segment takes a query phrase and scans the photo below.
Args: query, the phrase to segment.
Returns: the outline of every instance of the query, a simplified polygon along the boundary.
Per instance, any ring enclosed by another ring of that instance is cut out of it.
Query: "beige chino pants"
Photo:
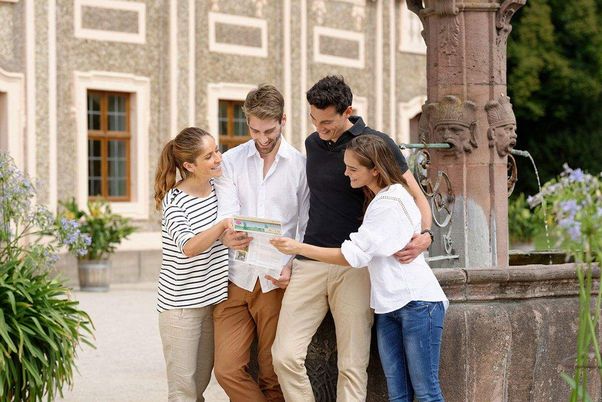
[[[163,348],[164,357],[166,362],[168,386],[168,402],[204,402],[203,393],[210,381],[213,364],[213,306],[197,308],[190,308],[169,310],[159,313],[159,327]]]
[[[367,392],[367,369],[370,352],[371,328],[373,320],[373,312],[369,305],[370,295],[370,282],[367,268],[352,268],[306,260],[295,260],[291,280],[283,299],[276,336],[272,350],[273,362],[286,402],[310,402],[315,401],[305,366],[305,361],[309,343],[330,308],[335,323],[338,358],[337,402],[358,402],[365,401]]]

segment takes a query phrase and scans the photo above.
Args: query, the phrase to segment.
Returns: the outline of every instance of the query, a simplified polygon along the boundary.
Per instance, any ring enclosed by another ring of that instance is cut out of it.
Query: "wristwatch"
[[[420,234],[428,233],[431,239],[431,244],[434,240],[434,239],[432,231],[429,229],[425,229],[421,231]]]

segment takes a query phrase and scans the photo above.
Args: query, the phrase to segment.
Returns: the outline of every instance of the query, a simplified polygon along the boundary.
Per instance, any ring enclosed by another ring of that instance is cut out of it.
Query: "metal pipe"
[[[512,149],[511,152],[511,154],[525,157],[529,158],[530,157],[530,153],[527,151]]]
[[[423,148],[430,149],[450,149],[451,145],[447,143],[438,143],[424,144],[420,143],[422,144],[399,144],[399,148],[403,150],[406,149],[425,149]]]
[[[441,255],[439,256],[427,257],[424,259],[428,262],[440,261],[447,260],[459,259],[460,256],[458,255]]]
[[[424,144],[422,143],[418,144],[399,144],[399,148],[403,150],[408,149],[450,149],[451,145],[447,143],[436,143]],[[511,154],[520,156],[525,157],[530,157],[530,152],[522,150],[512,149]]]

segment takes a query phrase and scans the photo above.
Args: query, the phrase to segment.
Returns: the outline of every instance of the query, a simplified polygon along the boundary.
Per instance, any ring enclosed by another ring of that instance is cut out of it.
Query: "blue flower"
[[[572,200],[563,201],[559,203],[559,205],[563,213],[568,214],[569,217],[574,218],[577,213],[580,209],[580,205],[578,204],[576,200],[570,199]]]
[[[583,182],[585,178],[585,174],[583,172],[580,168],[577,169],[572,171],[569,175],[569,179],[575,182]]]

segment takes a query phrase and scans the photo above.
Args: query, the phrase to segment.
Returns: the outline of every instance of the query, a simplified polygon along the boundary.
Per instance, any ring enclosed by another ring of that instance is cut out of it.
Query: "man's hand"
[[[425,233],[421,234],[414,234],[410,242],[404,248],[393,255],[399,263],[405,264],[409,263],[415,259],[418,255],[427,250],[431,243],[431,239],[429,233]]]
[[[278,279],[275,278],[270,275],[265,275],[265,279],[269,280],[276,286],[284,290],[289,284],[292,270],[292,258],[291,261],[284,266]]]
[[[236,231],[231,229],[227,229],[222,238],[222,242],[226,247],[237,250],[241,250],[246,248],[253,239],[253,238],[248,236],[246,232]]]

